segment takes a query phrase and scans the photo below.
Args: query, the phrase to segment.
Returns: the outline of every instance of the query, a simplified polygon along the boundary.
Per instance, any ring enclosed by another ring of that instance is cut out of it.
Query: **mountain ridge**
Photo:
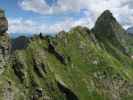
[[[78,26],[73,28],[68,32],[63,31],[56,35],[55,37],[39,35],[32,37],[26,48],[21,50],[17,50],[12,54],[8,54],[10,57],[9,61],[4,68],[3,72],[0,76],[0,99],[3,100],[89,100],[132,100],[133,94],[133,70],[132,65],[133,67],[133,62],[131,58],[124,52],[125,44],[121,40],[121,38],[124,38],[123,35],[125,32],[119,24],[114,18],[110,11],[105,11],[97,21],[95,26],[92,31],[85,27]],[[111,22],[108,23],[108,17],[111,17]],[[114,41],[118,41],[115,45]],[[117,32],[120,32],[119,37]],[[110,16],[104,16],[107,14]],[[109,26],[106,28],[103,26]],[[116,29],[117,27],[119,30]],[[112,21],[113,17],[113,23]],[[126,39],[123,40],[126,41]],[[114,26],[115,25],[115,30]]]

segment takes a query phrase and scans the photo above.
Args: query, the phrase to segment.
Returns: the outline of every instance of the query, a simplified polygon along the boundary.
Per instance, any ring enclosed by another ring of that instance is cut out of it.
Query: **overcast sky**
[[[36,34],[41,32],[43,33],[47,33],[51,34],[56,33],[62,30],[68,30],[72,27],[78,25],[86,26],[90,28],[95,24],[96,19],[103,11],[107,9],[111,10],[114,15],[117,19],[125,28],[129,27],[133,25],[133,0],[1,0],[0,3],[0,7],[4,9],[6,12],[6,16],[8,17],[9,25],[9,33],[18,33],[16,34],[23,33],[36,33]]]

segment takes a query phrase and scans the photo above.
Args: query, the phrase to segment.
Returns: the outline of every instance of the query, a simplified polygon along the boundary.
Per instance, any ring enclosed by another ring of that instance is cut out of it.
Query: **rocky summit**
[[[68,32],[63,31],[53,37],[49,36],[44,36],[41,34],[37,36],[30,38],[27,45],[22,49],[15,49],[11,54],[10,51],[11,47],[10,44],[10,40],[6,32],[7,28],[7,21],[2,10],[1,12],[0,16],[2,16],[0,22],[0,28],[1,32],[0,37],[0,61],[1,69],[4,69],[0,76],[0,100],[133,100],[133,61],[130,57],[128,52],[124,49],[128,46],[126,32],[113,16],[113,15],[110,11],[106,10],[98,19],[93,29],[91,30],[85,27],[79,26],[73,28]]]
[[[94,33],[99,42],[101,42],[103,47],[105,48],[110,52],[112,52],[113,49],[112,46],[116,46],[114,47],[120,50],[118,51],[124,52],[122,53],[128,54],[129,52],[128,42],[129,38],[128,34],[124,29],[117,21],[113,15],[109,10],[105,10],[98,18],[94,27],[92,30]]]

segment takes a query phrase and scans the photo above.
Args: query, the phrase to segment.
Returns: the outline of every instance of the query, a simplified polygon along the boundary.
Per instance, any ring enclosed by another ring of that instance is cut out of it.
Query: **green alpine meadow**
[[[5,14],[6,10],[5,11],[1,9],[0,12],[0,100],[133,100],[133,35],[129,35],[129,34],[119,23],[113,15],[110,10],[105,10],[97,19],[93,28],[81,26],[72,27],[69,31],[62,31],[57,34],[53,36],[40,34],[25,38],[26,37],[21,37],[17,39],[13,39],[9,36],[8,31],[8,20]]]

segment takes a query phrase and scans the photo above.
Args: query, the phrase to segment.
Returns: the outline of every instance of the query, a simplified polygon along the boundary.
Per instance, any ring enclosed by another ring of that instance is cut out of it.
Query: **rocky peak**
[[[107,18],[112,17],[113,17],[113,15],[110,10],[105,10],[101,15],[101,17]]]
[[[98,18],[95,25],[93,29],[93,31],[98,39],[101,41],[105,42],[105,40],[106,40],[116,47],[120,49],[125,51],[126,41],[127,34],[126,32],[115,18],[112,13],[108,10],[105,10]]]
[[[112,35],[110,34],[115,32],[118,31],[113,28],[120,27],[121,29],[121,27],[114,17],[113,18],[113,14],[108,10],[105,10],[98,18],[94,27],[95,34],[96,33],[98,33],[103,34],[107,36],[108,36]]]

